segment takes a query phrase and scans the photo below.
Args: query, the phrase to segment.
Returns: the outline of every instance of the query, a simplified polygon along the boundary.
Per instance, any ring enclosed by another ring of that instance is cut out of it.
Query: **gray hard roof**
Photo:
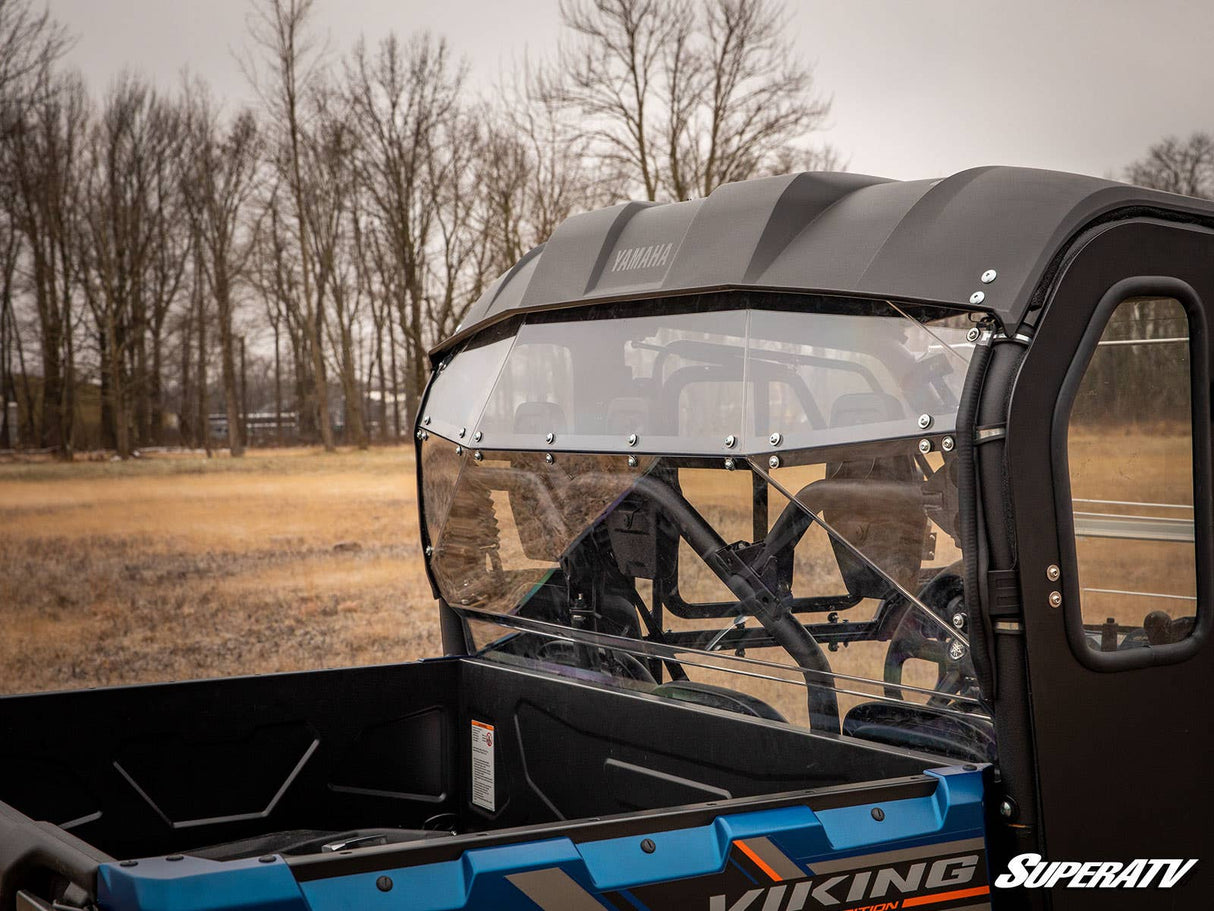
[[[513,313],[619,299],[653,298],[731,288],[850,294],[966,306],[975,290],[984,291],[982,308],[991,310],[1009,328],[1020,323],[1049,264],[1072,237],[1091,222],[1121,210],[1167,210],[1189,217],[1214,217],[1214,204],[1092,177],[1034,169],[983,166],[939,180],[899,181],[845,173],[802,173],[723,185],[706,198],[678,203],[629,203],[570,217],[552,235],[494,283],[470,309],[459,331],[437,350]],[[979,281],[985,270],[995,270],[998,278],[986,285]]]

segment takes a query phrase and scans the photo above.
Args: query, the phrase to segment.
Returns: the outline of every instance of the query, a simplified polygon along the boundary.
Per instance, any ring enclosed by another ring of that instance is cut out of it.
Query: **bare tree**
[[[291,202],[295,253],[300,261],[301,295],[291,303],[307,342],[319,429],[325,450],[334,450],[323,349],[324,289],[316,284],[308,201],[309,189],[305,184],[306,105],[317,80],[319,50],[309,30],[315,0],[257,0],[250,22],[250,35],[266,60],[260,69],[254,60],[248,63],[248,73],[260,91],[276,133],[275,168]]]
[[[41,76],[50,83],[39,89],[9,130],[1,162],[11,181],[11,226],[22,235],[28,268],[27,288],[36,312],[42,379],[41,403],[36,422],[42,446],[53,448],[64,456],[71,457],[75,403],[75,357],[73,333],[75,284],[79,268],[76,239],[81,177],[80,159],[87,130],[88,103],[83,83],[75,76],[57,77],[47,69]]]
[[[381,287],[396,293],[395,305],[405,347],[405,420],[413,422],[425,380],[428,341],[429,281],[432,274],[437,210],[445,191],[433,181],[450,177],[453,171],[436,164],[433,157],[443,153],[439,132],[459,116],[459,100],[465,68],[452,64],[446,43],[423,33],[404,47],[394,34],[384,40],[373,54],[362,44],[356,49],[346,71],[353,121],[359,133],[359,170],[371,214],[381,225],[385,248],[391,255],[381,263],[396,272],[399,279],[382,281]]]
[[[243,276],[252,248],[252,230],[245,230],[246,205],[253,191],[259,152],[257,123],[251,111],[241,111],[225,129],[203,88],[197,86],[191,91],[188,160],[183,186],[201,256],[197,257],[216,307],[229,446],[232,456],[242,456],[246,442],[242,437],[240,399],[236,366],[236,338],[234,327],[237,287]]]
[[[1175,137],[1168,137],[1152,146],[1144,157],[1126,167],[1126,177],[1130,182],[1149,188],[1196,197],[1214,198],[1214,137],[1205,132],[1195,132],[1185,141]]]
[[[582,118],[584,132],[604,166],[618,168],[647,199],[684,199],[709,193],[723,183],[771,172],[790,148],[806,150],[809,136],[823,127],[831,103],[816,94],[812,68],[802,61],[784,35],[787,19],[783,6],[770,0],[712,0],[702,5],[676,0],[562,0],[561,13],[574,38],[562,46],[555,65],[539,76],[542,95]]]
[[[128,74],[122,77],[108,95],[101,117],[91,132],[87,180],[82,208],[82,255],[85,268],[83,287],[93,317],[101,368],[102,420],[107,440],[122,458],[129,457],[143,430],[137,419],[150,388],[146,346],[150,326],[149,313],[159,305],[155,299],[158,287],[148,279],[163,233],[160,194],[165,188],[165,171],[180,152],[180,124],[176,109],[141,80]]]

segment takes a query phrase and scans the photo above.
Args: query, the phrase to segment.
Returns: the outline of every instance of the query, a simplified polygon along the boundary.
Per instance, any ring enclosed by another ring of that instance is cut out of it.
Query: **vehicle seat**
[[[848,541],[860,549],[892,577],[910,590],[917,589],[927,525],[926,516],[918,506],[894,505],[875,496],[850,505],[846,510],[824,511],[824,519]],[[831,480],[872,481],[918,484],[921,477],[913,457],[909,454],[858,458],[826,464],[826,477]],[[855,426],[883,421],[895,421],[905,417],[902,405],[895,397],[884,393],[870,392],[841,395],[834,403],[831,416],[831,427]],[[883,598],[890,587],[881,577],[838,542],[831,540],[843,578],[852,597]]]
[[[759,699],[748,694],[722,687],[690,681],[673,681],[656,686],[651,694],[681,701],[765,719],[783,722],[788,721],[778,710]]]
[[[650,402],[644,397],[618,397],[610,401],[607,408],[606,431],[612,435],[626,435],[632,433],[644,434],[650,432]]]
[[[565,414],[559,404],[546,401],[524,401],[516,408],[513,421],[513,433],[518,434],[529,434],[564,433],[567,429]]]
[[[944,755],[956,759],[977,762],[993,762],[997,758],[992,724],[982,719],[938,714],[927,709],[869,701],[853,707],[845,716],[842,727],[843,734],[883,744]]]

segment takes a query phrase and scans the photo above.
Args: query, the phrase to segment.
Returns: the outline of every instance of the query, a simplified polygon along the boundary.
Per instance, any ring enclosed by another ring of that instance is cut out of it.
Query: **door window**
[[[1172,298],[1129,298],[1115,309],[1084,372],[1070,415],[1067,441],[1081,615],[1087,647],[1093,651],[1110,652],[1172,644],[1191,636],[1196,622],[1196,566],[1194,536],[1194,489],[1189,320],[1184,306]]]

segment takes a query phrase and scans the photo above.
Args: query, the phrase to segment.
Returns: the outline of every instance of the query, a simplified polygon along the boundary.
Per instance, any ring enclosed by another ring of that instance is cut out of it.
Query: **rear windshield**
[[[927,429],[951,431],[972,348],[970,315],[935,311],[910,316],[908,308],[889,302],[858,302],[806,297],[738,295],[694,299],[692,312],[656,312],[659,303],[557,315],[533,315],[471,341],[440,365],[423,410],[423,429],[465,444],[502,449],[674,453],[753,453],[905,436]]]

